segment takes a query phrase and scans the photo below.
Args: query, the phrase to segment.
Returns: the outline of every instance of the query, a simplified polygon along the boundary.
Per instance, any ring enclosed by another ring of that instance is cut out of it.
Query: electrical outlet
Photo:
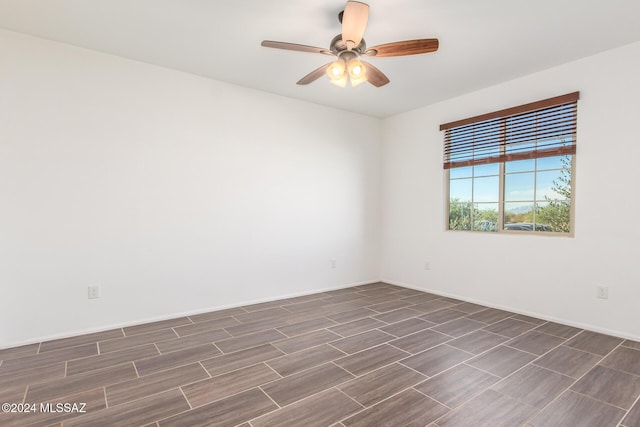
[[[596,297],[602,299],[608,299],[608,287],[606,286],[596,286]]]
[[[100,297],[100,289],[99,285],[90,285],[88,288],[88,298],[91,299],[96,299]]]
[[[429,261],[425,261],[424,264],[424,270],[430,270],[431,268],[430,262]]]
[[[331,259],[330,264],[332,269],[335,269],[337,265],[337,260],[335,259]]]

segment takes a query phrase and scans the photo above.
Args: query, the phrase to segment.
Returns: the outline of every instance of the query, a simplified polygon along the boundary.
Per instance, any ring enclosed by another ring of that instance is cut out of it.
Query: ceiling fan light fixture
[[[337,60],[330,64],[328,68],[327,69],[327,74],[331,80],[342,78],[341,77],[345,74],[346,70],[346,64],[341,60]]]
[[[343,11],[338,14],[339,20],[342,25],[342,32],[333,38],[328,49],[292,43],[267,40],[262,41],[262,46],[287,50],[324,54],[337,57],[336,61],[321,66],[312,71],[295,83],[299,85],[308,85],[326,74],[332,83],[344,88],[349,80],[352,86],[357,86],[364,82],[368,82],[376,87],[381,87],[389,83],[389,78],[380,70],[368,62],[360,61],[359,57],[393,57],[436,52],[440,46],[437,38],[408,40],[382,44],[368,48],[363,37],[367,25],[369,13],[369,5],[356,0],[348,0]]]
[[[359,85],[367,81],[366,70],[365,66],[360,60],[356,59],[352,59],[352,60],[348,62],[347,67],[349,74],[351,85],[354,87]]]
[[[348,79],[348,75],[347,66],[343,60],[339,59],[329,65],[326,72],[331,82],[336,85],[340,87],[345,87]]]

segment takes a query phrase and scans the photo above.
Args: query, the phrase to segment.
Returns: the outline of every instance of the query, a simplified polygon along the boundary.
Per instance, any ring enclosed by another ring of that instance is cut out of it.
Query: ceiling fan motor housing
[[[333,38],[330,44],[330,49],[336,56],[340,56],[342,52],[348,51],[347,45],[342,38],[342,34],[339,34]],[[358,45],[351,50],[359,55],[363,54],[366,50],[366,43],[363,38]]]

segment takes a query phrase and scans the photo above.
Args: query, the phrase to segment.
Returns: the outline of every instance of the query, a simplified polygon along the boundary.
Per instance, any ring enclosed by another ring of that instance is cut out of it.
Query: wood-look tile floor
[[[0,350],[0,402],[13,404],[8,409],[25,409],[17,404],[29,404],[24,413],[0,413],[0,426],[109,426],[177,427],[218,426],[262,427],[267,426],[321,426],[536,427],[562,426],[579,427],[640,427],[640,343],[382,283],[379,283],[168,320],[4,350]]]

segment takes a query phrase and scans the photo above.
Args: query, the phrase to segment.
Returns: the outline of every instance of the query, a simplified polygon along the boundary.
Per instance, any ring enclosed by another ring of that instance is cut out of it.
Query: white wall
[[[640,181],[640,141],[637,124],[640,117],[640,42],[387,119],[384,123],[383,151],[382,274],[383,280],[471,300],[633,338],[640,338],[640,273],[638,258],[640,251],[640,228],[637,220],[640,208],[637,186]],[[439,124],[566,93],[576,91],[582,92],[578,107],[578,146],[575,175],[575,238],[503,235],[445,231],[445,175],[442,168],[442,137]],[[595,285],[609,285],[609,300],[595,299]],[[424,270],[424,261],[431,262],[431,270]]]
[[[380,148],[380,120],[334,110],[99,53],[0,30],[0,348],[51,338],[240,304],[378,280],[379,276]],[[87,300],[87,285],[101,284],[102,298]],[[330,269],[330,259],[337,259],[337,269]]]

